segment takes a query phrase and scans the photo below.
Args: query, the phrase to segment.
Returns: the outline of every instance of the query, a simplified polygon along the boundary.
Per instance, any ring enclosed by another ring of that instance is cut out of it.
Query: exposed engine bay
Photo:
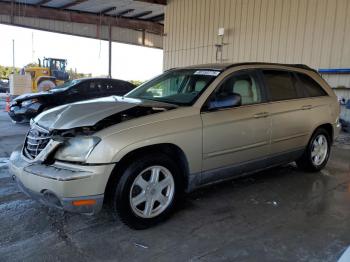
[[[66,130],[52,130],[52,136],[56,138],[60,137],[65,138],[74,137],[78,135],[91,135],[96,132],[103,129],[116,124],[134,119],[140,117],[163,112],[176,108],[176,106],[170,107],[156,107],[144,106],[136,106],[132,108],[116,113],[105,118],[97,122],[95,125],[91,126],[78,127]]]

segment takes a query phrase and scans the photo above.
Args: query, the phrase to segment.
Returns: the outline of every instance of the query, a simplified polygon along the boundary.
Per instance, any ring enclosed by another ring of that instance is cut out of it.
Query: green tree
[[[130,80],[129,82],[137,86],[138,86],[144,83],[144,81],[136,80]]]
[[[13,70],[13,68],[11,67],[5,66],[1,66],[0,64],[0,78],[9,78],[9,75],[12,74]],[[21,68],[15,68],[15,73],[19,73],[20,69]]]

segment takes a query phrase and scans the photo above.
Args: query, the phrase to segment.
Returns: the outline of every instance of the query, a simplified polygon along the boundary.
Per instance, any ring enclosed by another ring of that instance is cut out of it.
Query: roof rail
[[[235,63],[228,66],[227,68],[238,67],[236,66],[253,65],[268,65],[285,66],[298,68],[307,70],[312,71],[318,73],[317,70],[314,69],[304,64],[286,64],[278,63],[260,62],[243,62],[241,63]]]

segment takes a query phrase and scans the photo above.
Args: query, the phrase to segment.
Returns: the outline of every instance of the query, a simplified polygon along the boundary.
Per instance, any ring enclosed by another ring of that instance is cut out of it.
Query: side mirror
[[[241,96],[241,95],[236,93],[233,93],[222,96],[222,95],[217,97],[213,100],[209,102],[208,110],[213,110],[225,108],[230,108],[238,106],[240,106],[242,101]]]
[[[68,93],[70,95],[75,95],[79,93],[79,91],[75,88],[73,88],[69,90]]]

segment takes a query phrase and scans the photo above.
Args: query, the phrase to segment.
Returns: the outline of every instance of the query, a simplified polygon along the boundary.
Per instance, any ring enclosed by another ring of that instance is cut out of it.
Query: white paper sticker
[[[203,75],[214,76],[218,76],[220,73],[220,71],[206,70],[198,70],[193,74],[196,75]]]

